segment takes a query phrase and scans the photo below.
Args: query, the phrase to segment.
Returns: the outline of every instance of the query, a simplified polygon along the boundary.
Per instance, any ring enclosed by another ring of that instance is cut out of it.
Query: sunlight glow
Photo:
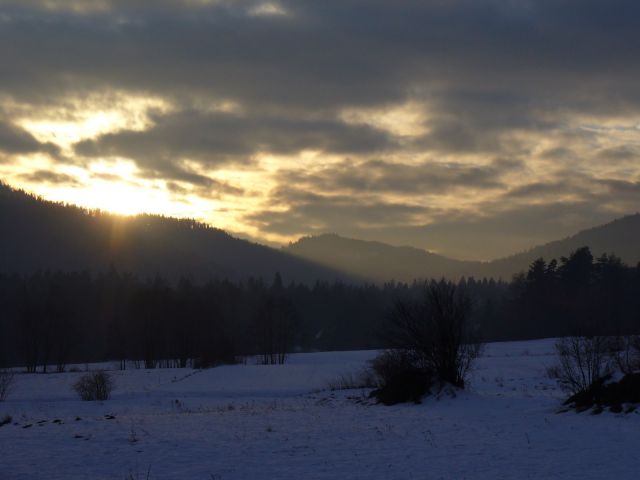
[[[273,2],[266,2],[261,4],[254,6],[248,10],[248,14],[252,16],[285,16],[290,15],[285,8],[278,4]]]
[[[346,123],[361,124],[368,125],[378,129],[383,130],[400,137],[409,137],[423,135],[428,132],[427,121],[428,118],[425,106],[412,102],[392,106],[382,109],[378,108],[358,109],[349,109],[342,112],[341,117]]]
[[[30,133],[40,142],[49,142],[57,145],[68,155],[73,154],[72,145],[77,142],[105,134],[125,130],[139,131],[148,128],[151,123],[149,116],[151,112],[169,112],[173,107],[165,101],[157,98],[134,96],[120,93],[93,96],[85,100],[71,99],[64,105],[24,112],[18,111],[15,114],[17,118],[16,123]]]

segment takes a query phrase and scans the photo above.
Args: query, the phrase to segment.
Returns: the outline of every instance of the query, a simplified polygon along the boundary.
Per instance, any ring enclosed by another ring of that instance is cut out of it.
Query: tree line
[[[240,283],[223,280],[197,283],[185,278],[173,283],[160,277],[145,280],[113,269],[106,273],[94,275],[88,272],[41,272],[29,275],[17,274],[0,274],[0,365],[24,365],[29,372],[63,371],[68,364],[110,360],[118,362],[121,367],[204,367],[231,361],[242,355],[258,355],[263,363],[283,363],[288,353],[295,350],[322,350],[375,347],[375,321],[396,288],[362,287],[339,283],[332,284],[319,282],[312,286],[296,283],[285,285],[278,273],[269,283],[257,278]]]
[[[112,269],[106,273],[72,272],[42,272],[31,274],[0,274],[0,365],[24,365],[29,372],[64,370],[68,364],[110,360],[118,362],[120,368],[141,367],[204,367],[231,361],[242,355],[257,355],[263,363],[283,363],[291,351],[388,348],[383,334],[394,306],[398,301],[419,299],[424,291],[424,282],[357,285],[337,282],[285,283],[279,274],[270,280],[252,279],[242,282],[220,280],[198,283],[184,277],[174,283],[162,278],[144,279]],[[527,272],[517,275],[509,282],[486,279],[460,279],[455,285],[469,297],[471,305],[470,321],[483,341],[512,340],[568,335],[597,329],[597,333],[612,335],[638,333],[640,322],[640,267],[625,266],[615,255],[604,255],[596,259],[585,246],[565,258],[534,261]]]
[[[588,247],[581,247],[569,256],[547,262],[541,258],[534,261],[527,272],[516,276],[510,286],[513,308],[512,317],[520,319],[527,330],[516,332],[531,337],[544,336],[589,335],[626,335],[638,332],[640,325],[640,264],[635,267],[626,266],[615,254],[604,254],[595,259]]]

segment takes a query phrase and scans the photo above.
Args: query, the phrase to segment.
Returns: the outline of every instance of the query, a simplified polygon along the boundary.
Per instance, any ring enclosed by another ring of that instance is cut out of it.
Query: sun
[[[84,204],[93,208],[99,208],[114,213],[124,215],[135,215],[145,213],[160,214],[166,211],[165,203],[166,199],[165,193],[151,189],[143,189],[123,183],[111,182],[107,182],[95,185],[86,190],[86,195],[83,191],[80,195],[85,197]]]

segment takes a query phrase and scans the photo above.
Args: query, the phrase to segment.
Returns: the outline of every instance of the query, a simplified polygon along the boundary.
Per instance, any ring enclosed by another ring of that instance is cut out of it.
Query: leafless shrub
[[[103,371],[98,371],[96,372],[88,373],[79,378],[77,382],[73,386],[74,389],[78,394],[82,400],[89,401],[103,401],[109,399],[109,398],[114,387],[114,382],[110,374]]]
[[[443,387],[447,385],[464,389],[466,377],[473,364],[481,353],[483,345],[479,342],[477,333],[470,323],[471,302],[465,291],[449,281],[430,281],[425,286],[422,300],[418,302],[398,301],[391,315],[391,325],[387,335],[387,340],[393,347],[372,361],[372,368],[378,377],[380,388],[371,393],[383,403],[390,404],[413,400],[419,402],[422,396],[431,392],[433,386]]]
[[[14,384],[15,379],[14,374],[11,370],[0,370],[0,401],[4,401],[7,397],[11,390]]]
[[[546,370],[548,375],[556,380],[562,388],[574,394],[585,391],[596,382],[609,374],[611,370],[608,358],[611,345],[610,339],[605,336],[573,336],[560,338],[555,345],[559,363]]]
[[[630,335],[628,336],[620,336],[615,339],[612,346],[611,353],[614,362],[621,372],[625,374],[631,373],[640,370],[640,335]]]
[[[452,283],[442,280],[429,282],[425,287],[423,300],[417,303],[397,302],[391,318],[393,326],[390,339],[396,348],[404,351],[418,363],[432,370],[438,380],[463,388],[467,374],[482,351],[482,345],[478,340],[478,335],[470,323],[471,301],[465,292]]]

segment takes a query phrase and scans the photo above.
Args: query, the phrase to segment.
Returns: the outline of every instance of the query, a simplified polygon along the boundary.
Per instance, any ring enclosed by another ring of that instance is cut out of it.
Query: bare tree
[[[465,292],[452,283],[442,280],[429,282],[425,286],[422,300],[416,303],[403,301],[397,302],[391,317],[392,323],[390,338],[394,347],[410,353],[409,357],[417,359],[418,362],[432,370],[436,378],[442,382],[464,388],[466,375],[481,352],[482,346],[477,332],[470,323],[471,301]]]

